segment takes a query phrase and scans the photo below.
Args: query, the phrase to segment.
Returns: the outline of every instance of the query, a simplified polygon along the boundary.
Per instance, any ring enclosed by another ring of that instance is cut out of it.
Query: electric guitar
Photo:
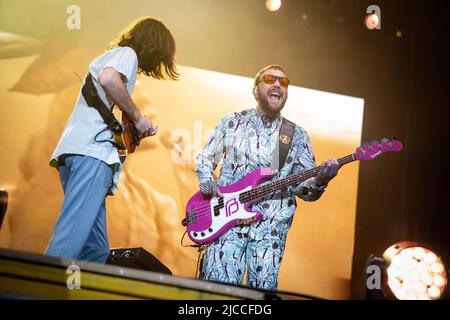
[[[128,116],[118,108],[112,108],[114,109],[113,113],[116,119],[120,122],[121,126],[121,130],[113,131],[113,137],[117,147],[120,156],[126,156],[131,153],[133,153],[140,142],[137,131],[134,124]]]
[[[204,199],[202,192],[195,193],[188,202],[186,208],[186,216],[182,223],[187,229],[187,234],[192,241],[198,244],[208,244],[218,239],[227,231],[234,226],[240,224],[249,224],[255,221],[262,219],[263,215],[260,211],[253,211],[250,209],[251,205],[256,203],[266,196],[276,191],[289,186],[300,183],[312,177],[316,177],[322,167],[320,166],[297,173],[261,186],[261,184],[271,178],[274,174],[271,168],[265,168],[259,169],[247,175],[235,183],[228,186],[219,186],[219,189],[223,196],[212,197],[208,199]],[[337,160],[340,167],[351,162],[358,160],[371,160],[388,151],[399,151],[403,148],[400,141],[385,138],[380,141],[373,141],[369,144],[364,144],[356,149],[355,153],[348,155]]]

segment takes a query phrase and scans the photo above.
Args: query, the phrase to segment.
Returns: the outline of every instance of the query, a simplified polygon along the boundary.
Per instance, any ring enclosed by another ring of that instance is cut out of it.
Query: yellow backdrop
[[[144,247],[170,268],[175,275],[194,277],[197,263],[197,249],[181,247],[180,242],[184,230],[180,223],[184,215],[184,207],[191,194],[197,191],[198,184],[194,174],[193,159],[203,145],[210,131],[224,114],[255,106],[251,92],[252,79],[180,66],[181,80],[176,82],[141,78],[135,89],[134,100],[159,126],[158,136],[146,140],[127,160],[120,181],[118,194],[107,199],[108,233],[111,247]],[[0,246],[20,250],[43,253],[60,210],[63,196],[57,172],[47,164],[79,93],[80,81],[76,75],[84,76],[89,61],[99,53],[81,48],[40,48],[32,55],[22,55],[19,50],[16,57],[0,61],[1,76],[0,81],[0,144],[2,155],[0,167],[0,187],[6,188],[10,194],[10,203],[0,235]],[[353,163],[343,168],[319,201],[311,203],[300,202],[288,239],[286,252],[280,274],[279,289],[336,299],[349,297],[354,233],[358,164]],[[354,152],[360,141],[362,117],[362,100],[290,87],[290,96],[284,114],[310,132],[317,161],[321,162],[330,156],[340,157]],[[19,39],[24,48],[36,47],[34,43]],[[337,113],[336,109],[342,104],[355,106]],[[321,105],[315,110],[314,103]]]

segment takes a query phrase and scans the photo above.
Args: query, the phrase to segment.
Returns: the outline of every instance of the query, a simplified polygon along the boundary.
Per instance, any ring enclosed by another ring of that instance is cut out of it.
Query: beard
[[[279,105],[273,106],[270,103],[267,96],[259,96],[258,98],[258,102],[261,109],[268,117],[272,119],[276,118],[284,107],[285,104],[287,100],[287,96],[285,96]]]

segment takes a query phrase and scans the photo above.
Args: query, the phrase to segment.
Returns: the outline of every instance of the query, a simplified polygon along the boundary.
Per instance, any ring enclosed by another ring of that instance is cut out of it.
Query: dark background
[[[178,48],[177,59],[180,64],[251,77],[263,66],[274,63],[283,65],[294,85],[365,98],[363,141],[395,136],[402,141],[404,148],[400,153],[360,165],[352,280],[352,298],[365,298],[365,281],[364,266],[370,253],[380,254],[390,245],[403,240],[417,241],[429,246],[442,256],[447,265],[450,261],[448,188],[449,166],[446,156],[448,146],[447,117],[449,82],[448,78],[450,53],[448,48],[450,12],[444,1],[424,1],[292,0],[286,0],[279,12],[271,13],[266,10],[263,0],[234,0],[98,1],[1,1],[0,2],[0,30],[73,45],[81,45],[102,48],[124,27],[123,22],[147,15],[163,19],[175,35]],[[82,9],[83,28],[75,33],[54,25],[64,25],[67,17],[65,10],[69,4],[78,4]],[[368,30],[363,23],[367,6],[377,4],[381,9],[381,30]]]

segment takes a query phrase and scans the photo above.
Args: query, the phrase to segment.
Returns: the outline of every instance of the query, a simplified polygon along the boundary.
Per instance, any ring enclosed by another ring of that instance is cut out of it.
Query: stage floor
[[[0,249],[0,298],[7,299],[120,299],[196,300],[239,300],[312,299],[312,297],[292,293],[280,292],[271,292],[244,287],[206,281],[123,267],[50,257],[38,254],[15,251],[7,249]]]

